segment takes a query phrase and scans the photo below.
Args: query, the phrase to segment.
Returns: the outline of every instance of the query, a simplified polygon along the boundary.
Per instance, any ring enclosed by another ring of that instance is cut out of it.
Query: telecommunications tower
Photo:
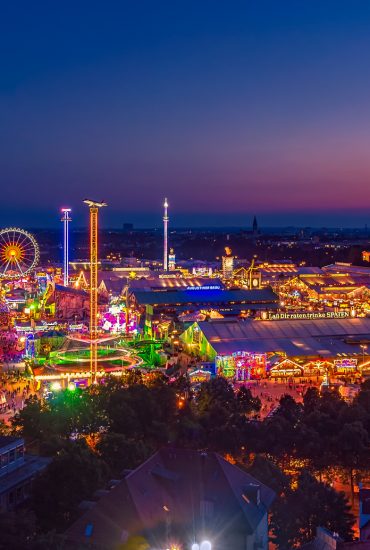
[[[64,246],[63,269],[63,283],[65,287],[69,285],[69,229],[68,225],[71,220],[70,216],[71,208],[62,208],[61,211],[63,215],[61,219],[63,223],[64,229]]]
[[[98,202],[87,199],[83,202],[89,206],[90,216],[90,369],[91,383],[96,383],[97,363],[97,353],[98,321],[98,212],[101,207],[107,206],[106,202]]]
[[[164,271],[168,271],[168,224],[169,220],[168,213],[168,203],[167,198],[165,198],[164,205],[164,215],[163,219],[164,225],[164,248],[163,261],[163,265]]]

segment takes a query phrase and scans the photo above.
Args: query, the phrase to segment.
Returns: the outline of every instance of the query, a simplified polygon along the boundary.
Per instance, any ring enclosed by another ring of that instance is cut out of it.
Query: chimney
[[[259,506],[261,501],[260,496],[260,484],[250,483],[248,485],[244,487],[242,497],[248,504],[252,503],[257,506]]]
[[[320,541],[319,542],[324,544],[326,549],[336,550],[338,543],[343,542],[343,541],[339,536],[338,534],[330,531],[323,527],[318,526],[316,530],[316,541]]]

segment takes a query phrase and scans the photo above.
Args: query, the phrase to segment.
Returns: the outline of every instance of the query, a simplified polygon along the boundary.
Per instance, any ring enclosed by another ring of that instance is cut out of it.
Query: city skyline
[[[332,212],[255,212],[227,213],[223,212],[205,213],[183,212],[170,203],[170,209],[171,219],[169,225],[169,231],[177,229],[219,228],[217,229],[241,228],[251,231],[254,215],[257,219],[259,229],[275,229],[292,227],[301,228],[310,227],[314,229],[326,228],[337,229],[364,229],[370,226],[370,216],[367,211],[362,210],[356,211],[340,210]],[[135,229],[162,229],[163,221],[162,203],[160,201],[157,209],[147,212],[120,211],[110,204],[101,217],[101,229],[121,229],[125,223],[132,224]],[[1,211],[1,226],[23,226],[29,229],[60,229],[60,206],[46,211],[35,209],[31,211],[21,209]],[[74,215],[71,230],[88,227],[88,217],[81,203],[72,203],[67,205],[72,208]]]

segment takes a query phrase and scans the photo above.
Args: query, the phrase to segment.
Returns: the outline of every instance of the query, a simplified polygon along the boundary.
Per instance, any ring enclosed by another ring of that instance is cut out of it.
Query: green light
[[[75,391],[76,389],[76,384],[74,382],[70,382],[68,385],[68,390],[71,391]]]

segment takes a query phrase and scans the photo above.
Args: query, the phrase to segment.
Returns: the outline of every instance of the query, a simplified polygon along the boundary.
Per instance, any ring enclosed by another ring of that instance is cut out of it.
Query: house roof
[[[239,351],[247,351],[254,353],[284,352],[289,356],[307,356],[318,355],[322,357],[330,357],[340,354],[363,354],[359,342],[349,343],[350,337],[357,337],[370,338],[370,318],[352,318],[341,320],[334,319],[306,320],[264,320],[246,319],[242,321],[227,322],[223,321],[197,322],[199,328],[218,355],[230,355]]]
[[[85,290],[79,289],[72,287],[67,287],[62,285],[56,284],[55,287],[55,291],[61,293],[71,294],[75,295],[88,296],[88,294]]]
[[[0,436],[0,450],[6,449],[7,447],[12,446],[15,444],[21,444],[25,441],[21,438],[13,436]]]
[[[340,273],[359,274],[366,275],[370,277],[370,267],[366,266],[358,266],[347,264],[336,263],[332,264],[322,267],[323,271],[327,272]]]
[[[271,288],[262,288],[264,289],[246,290],[201,290],[182,290],[160,291],[141,291],[133,290],[132,294],[134,295],[137,302],[141,305],[170,305],[193,304],[231,304],[235,303],[242,304],[274,303],[278,302],[278,297]]]
[[[6,493],[13,488],[26,481],[27,480],[32,478],[43,470],[50,462],[52,458],[26,455],[23,462],[17,466],[18,467],[1,477],[0,490],[0,495]]]
[[[160,533],[158,529],[170,519],[172,525],[177,525],[184,536],[202,528],[206,524],[208,531],[216,534],[228,530],[238,529],[247,534],[253,532],[265,516],[275,497],[274,492],[258,482],[255,478],[229,463],[215,453],[202,453],[197,451],[166,448],[155,453],[151,458],[130,474],[70,527],[66,534],[68,540],[79,542],[86,541],[112,548],[122,540],[122,534],[130,535],[143,534],[153,544],[153,538]],[[260,504],[246,498],[250,486],[260,489]],[[92,525],[92,535],[87,540],[85,533],[87,525]],[[208,516],[201,513],[202,503],[209,505]]]
[[[183,277],[161,277],[152,275],[151,277],[144,279],[137,279],[130,281],[130,290],[134,291],[138,291],[142,290],[149,291],[157,289],[165,289],[169,290],[184,289],[191,287],[217,286],[224,287],[224,286],[220,279],[216,278],[192,277],[187,278]]]
[[[328,273],[312,275],[313,274],[301,274],[300,279],[307,285],[317,290],[321,287],[330,290],[332,286],[336,288],[347,287],[351,287],[355,288],[363,286],[368,286],[370,283],[370,274],[364,274],[334,273],[326,272]]]

